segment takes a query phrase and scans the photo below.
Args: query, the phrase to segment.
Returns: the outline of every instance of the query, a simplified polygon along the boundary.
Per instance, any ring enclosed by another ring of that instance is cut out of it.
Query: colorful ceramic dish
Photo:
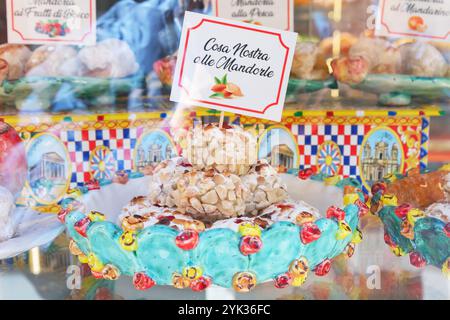
[[[437,171],[421,174],[412,172],[407,176],[390,176],[383,181],[373,185],[372,189],[373,197],[371,201],[371,211],[378,214],[384,225],[385,234],[383,239],[395,255],[402,256],[409,254],[411,264],[419,268],[429,265],[441,268],[445,276],[450,277],[449,269],[450,259],[450,224],[449,217],[450,207],[448,201],[449,180],[450,172],[444,167]]]
[[[363,237],[358,227],[359,218],[368,211],[360,186],[354,179],[341,180],[336,179],[338,186],[344,190],[344,209],[333,206],[328,209],[325,217],[317,218],[307,212],[294,212],[293,206],[280,204],[274,206],[280,211],[287,209],[292,213],[293,221],[274,221],[268,226],[250,219],[244,218],[232,221],[233,228],[222,225],[207,228],[200,223],[188,224],[187,228],[174,227],[177,217],[159,217],[157,223],[146,225],[134,220],[120,226],[112,222],[106,221],[103,214],[93,211],[85,215],[80,199],[82,194],[80,190],[72,190],[61,203],[63,209],[58,216],[64,222],[71,240],[70,244],[71,252],[77,256],[81,262],[88,263],[94,276],[115,281],[120,275],[132,276],[135,287],[144,290],[156,285],[172,285],[179,289],[189,287],[195,291],[202,291],[212,284],[233,289],[239,292],[248,292],[257,284],[272,280],[277,288],[283,288],[290,285],[299,286],[304,283],[309,272],[313,271],[316,275],[323,276],[329,272],[332,259],[340,254],[353,255],[355,246]],[[140,200],[134,199],[129,209]]]

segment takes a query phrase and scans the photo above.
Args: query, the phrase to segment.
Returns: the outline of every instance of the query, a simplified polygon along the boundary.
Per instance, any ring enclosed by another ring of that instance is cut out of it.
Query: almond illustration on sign
[[[214,77],[214,79],[215,83],[211,89],[214,93],[210,95],[210,98],[225,98],[230,99],[244,96],[239,86],[233,83],[227,81],[227,74],[225,74],[222,78]]]
[[[418,16],[413,16],[409,18],[408,23],[408,27],[412,30],[420,32],[425,32],[427,28],[427,26],[424,21],[422,17]]]
[[[252,20],[243,20],[243,22],[252,24],[260,26],[262,26],[262,23],[258,21]]]

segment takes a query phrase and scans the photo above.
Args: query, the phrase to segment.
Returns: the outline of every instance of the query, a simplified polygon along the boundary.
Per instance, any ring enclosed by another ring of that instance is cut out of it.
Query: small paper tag
[[[213,14],[217,17],[242,21],[279,29],[287,31],[294,31],[294,0],[259,0],[255,1],[239,0],[213,0]]]
[[[33,44],[46,44],[53,43],[87,45],[92,45],[96,43],[96,0],[6,0],[7,8],[7,17],[8,39],[8,43]]]
[[[388,0],[380,0],[377,17],[375,34],[379,36],[404,37],[412,37],[440,41],[450,41],[450,0]]]
[[[281,120],[292,61],[297,37],[296,33],[272,29],[241,22],[227,20],[194,13],[186,11],[171,94],[172,101],[190,104],[277,121]]]

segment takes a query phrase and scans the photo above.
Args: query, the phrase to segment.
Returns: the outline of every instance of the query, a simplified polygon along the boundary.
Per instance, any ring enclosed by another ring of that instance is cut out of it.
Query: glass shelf
[[[393,255],[383,241],[383,227],[379,219],[373,216],[365,216],[361,222],[364,241],[357,245],[355,255],[349,259],[341,256],[334,261],[331,272],[327,276],[318,277],[311,273],[303,287],[296,288],[276,289],[271,282],[259,285],[249,294],[239,294],[230,289],[214,287],[202,293],[195,293],[189,290],[180,290],[166,286],[156,286],[145,292],[135,290],[130,277],[123,276],[115,282],[95,279],[88,275],[82,276],[81,289],[71,289],[67,287],[67,269],[71,264],[78,265],[76,258],[68,253],[68,241],[64,234],[60,235],[51,245],[39,250],[34,249],[27,253],[13,259],[0,261],[0,299],[95,299],[99,300],[112,299],[180,299],[184,300],[223,299],[279,299],[302,300],[322,299],[326,300],[341,299],[347,300],[360,299],[384,299],[388,300],[403,299],[419,300],[424,299],[450,299],[450,284],[438,268],[428,266],[420,270],[410,265],[408,256],[398,257]],[[81,268],[81,274],[89,274],[86,268]]]

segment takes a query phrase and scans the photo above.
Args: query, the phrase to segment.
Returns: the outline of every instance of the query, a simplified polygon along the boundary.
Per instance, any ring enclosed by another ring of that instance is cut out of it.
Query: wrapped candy
[[[257,146],[256,138],[250,133],[238,126],[225,124],[221,127],[216,123],[203,126],[197,126],[192,130],[188,132],[186,139],[186,147],[183,151],[183,154],[194,167],[199,170],[206,170],[213,169],[221,173],[226,172],[241,175],[247,173],[251,165],[255,164],[257,160],[256,146]]]
[[[255,215],[261,210],[266,208],[273,204],[281,202],[287,198],[287,193],[285,184],[282,181],[276,170],[265,160],[260,160],[252,166],[247,174],[241,177],[243,184],[249,189],[249,196],[246,200],[246,205],[245,212],[251,214]]]

